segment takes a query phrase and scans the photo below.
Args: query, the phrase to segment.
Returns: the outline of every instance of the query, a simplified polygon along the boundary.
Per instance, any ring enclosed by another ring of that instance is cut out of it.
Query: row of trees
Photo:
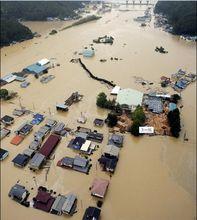
[[[176,34],[193,35],[197,36],[197,24],[196,20],[197,14],[196,7],[197,9],[197,2],[195,1],[158,1],[154,9],[155,13],[161,13],[165,15],[168,19],[168,22],[172,25],[174,33]]]

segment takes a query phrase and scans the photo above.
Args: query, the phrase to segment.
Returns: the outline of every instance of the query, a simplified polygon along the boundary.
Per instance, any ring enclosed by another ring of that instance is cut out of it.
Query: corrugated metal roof
[[[143,93],[136,90],[135,90],[128,88],[127,89],[123,89],[119,91],[117,97],[116,102],[120,104],[120,105],[124,105],[133,106],[141,105],[143,96]]]
[[[104,154],[108,154],[112,156],[118,157],[120,149],[120,148],[113,145],[106,145],[103,150],[103,151]]]
[[[39,74],[41,73],[49,67],[43,66],[41,66],[37,64],[33,64],[32,65],[25,67],[27,68],[24,68],[30,72],[36,73]]]
[[[62,208],[62,211],[66,213],[70,213],[70,212],[75,201],[77,199],[75,195],[73,194],[69,194],[66,196],[66,200]]]

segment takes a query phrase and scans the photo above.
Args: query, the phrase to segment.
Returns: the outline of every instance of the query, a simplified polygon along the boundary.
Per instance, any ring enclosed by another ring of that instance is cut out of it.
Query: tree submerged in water
[[[174,110],[169,112],[167,116],[168,117],[168,121],[171,128],[170,130],[173,137],[174,137],[178,138],[179,136],[179,134],[181,130],[180,117],[180,113],[178,108],[177,108]]]
[[[112,113],[109,113],[107,118],[106,121],[106,122],[109,127],[113,127],[116,126],[118,119],[118,118],[116,114],[111,112]]]
[[[104,92],[102,92],[97,96],[97,100],[96,103],[98,107],[102,108],[111,109],[109,110],[114,110],[119,108],[119,106],[120,105],[116,104],[115,99],[111,100],[109,99],[108,101],[107,96]]]
[[[0,99],[3,100],[9,100],[17,96],[17,93],[15,92],[10,92],[6,89],[0,89]]]
[[[131,119],[132,117],[133,123],[130,129],[131,134],[135,135],[133,136],[138,136],[140,135],[139,131],[139,127],[143,125],[145,121],[145,114],[142,107],[141,106],[137,106],[133,113],[132,114]]]

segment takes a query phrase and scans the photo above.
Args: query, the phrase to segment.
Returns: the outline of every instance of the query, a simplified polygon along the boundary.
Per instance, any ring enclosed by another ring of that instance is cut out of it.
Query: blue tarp
[[[37,64],[33,64],[29,66],[24,69],[28,71],[31,73],[37,74],[41,74],[42,72],[48,69],[48,67],[46,66],[41,66]]]
[[[90,57],[94,56],[94,50],[84,50],[83,52],[83,56],[86,57]]]
[[[169,103],[169,110],[172,111],[176,109],[177,107],[178,106],[174,103]]]

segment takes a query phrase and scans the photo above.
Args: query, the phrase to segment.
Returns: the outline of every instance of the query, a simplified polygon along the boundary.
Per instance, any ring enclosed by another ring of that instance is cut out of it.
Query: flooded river
[[[82,58],[86,66],[97,76],[112,80],[123,88],[133,88],[145,92],[148,88],[135,83],[134,76],[142,77],[153,82],[152,88],[158,88],[160,77],[164,75],[169,76],[181,68],[190,72],[196,72],[196,43],[187,42],[153,27],[153,21],[149,26],[142,28],[139,23],[133,21],[134,17],[143,15],[143,7],[139,8],[137,6],[126,12],[115,10],[104,14],[100,20],[81,25],[59,32],[55,35],[47,36],[52,28],[61,29],[67,22],[52,23],[28,22],[28,26],[42,35],[41,37],[1,49],[1,75],[18,71],[42,58],[51,58],[61,65],[50,70],[48,74],[53,74],[56,78],[47,84],[41,84],[40,81],[31,76],[27,78],[31,83],[28,88],[22,89],[17,81],[5,86],[5,88],[18,92],[21,104],[27,108],[62,121],[69,127],[74,128],[78,126],[77,119],[82,111],[87,113],[88,120],[85,126],[93,129],[93,121],[95,117],[106,118],[107,111],[96,108],[96,96],[102,91],[109,95],[110,90],[104,85],[88,77],[79,64],[73,64],[69,62],[72,58],[77,58],[74,52],[81,52],[84,46],[90,45],[95,38],[105,35],[111,35],[115,39],[113,45],[95,44],[95,57],[87,59]],[[161,136],[136,138],[128,134],[125,134],[124,146],[121,150],[120,157],[115,174],[110,178],[106,173],[102,172],[97,161],[101,153],[102,146],[107,143],[108,131],[106,127],[97,129],[106,136],[99,148],[91,157],[93,165],[88,176],[71,170],[66,170],[56,166],[57,161],[66,156],[74,156],[75,154],[67,145],[71,137],[63,138],[55,153],[55,158],[52,164],[46,182],[45,178],[46,170],[42,170],[37,174],[30,171],[28,167],[22,169],[14,167],[11,161],[16,155],[24,150],[33,139],[32,133],[18,146],[11,145],[10,141],[14,135],[14,131],[22,122],[32,119],[30,115],[15,119],[15,123],[11,126],[12,134],[3,140],[1,146],[9,151],[9,157],[1,163],[1,220],[17,220],[24,219],[35,220],[70,219],[64,216],[59,217],[34,209],[21,206],[7,197],[9,190],[18,180],[30,190],[31,198],[35,195],[37,186],[43,185],[63,194],[70,192],[75,193],[78,197],[78,211],[71,219],[80,220],[86,208],[91,205],[96,205],[96,200],[91,197],[89,189],[94,177],[102,177],[110,180],[109,188],[102,207],[101,220],[195,220],[196,152],[196,84],[191,84],[181,94],[183,107],[181,111],[182,131],[179,139]],[[84,95],[82,102],[72,105],[68,113],[56,113],[55,104],[63,101],[75,90]],[[1,103],[2,111],[2,116],[6,114],[11,115],[14,108],[19,107],[19,97],[7,103]],[[163,46],[169,54],[162,54],[154,52],[155,46]],[[183,136],[186,131],[189,142],[183,142]],[[123,60],[111,61],[109,57],[117,57]],[[45,123],[34,127],[35,132]],[[106,63],[101,63],[99,59],[107,59]],[[167,89],[171,94],[173,94],[173,90]]]

